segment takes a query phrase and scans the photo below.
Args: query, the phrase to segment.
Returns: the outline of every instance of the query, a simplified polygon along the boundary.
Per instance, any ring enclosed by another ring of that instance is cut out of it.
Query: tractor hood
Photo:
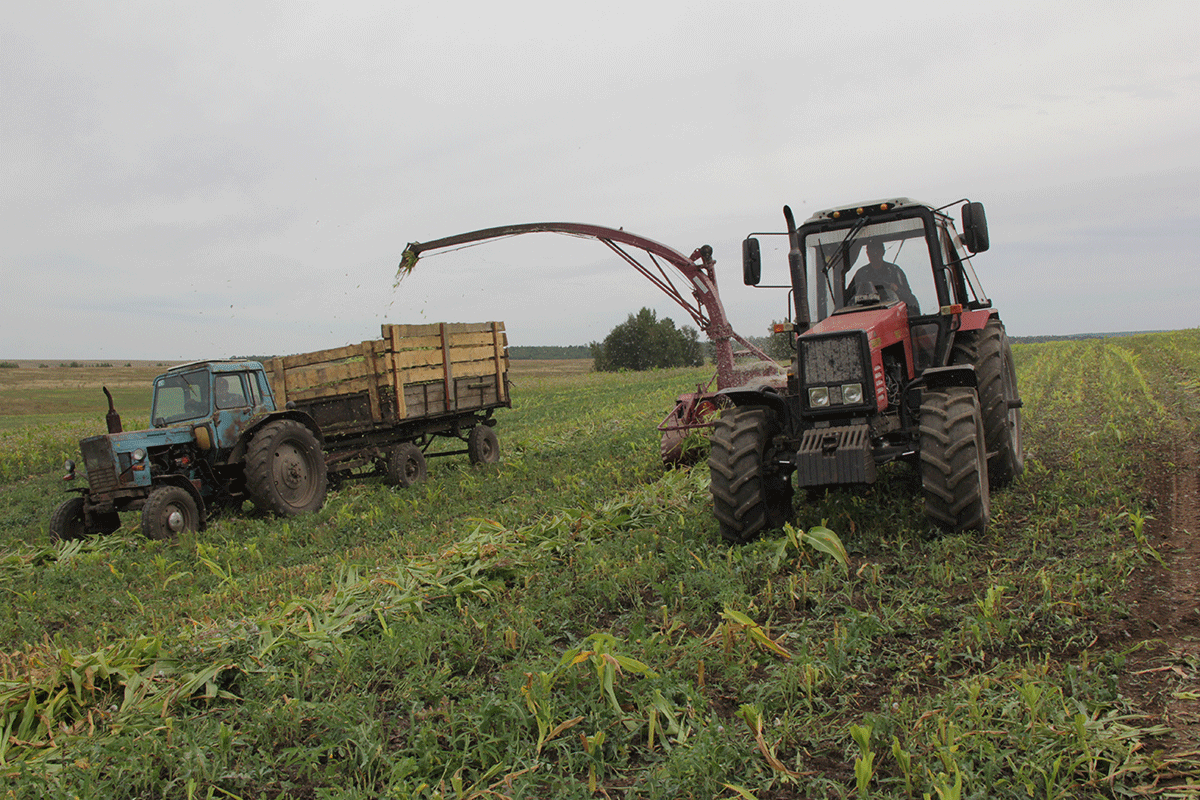
[[[116,489],[151,485],[150,462],[151,452],[168,445],[189,443],[195,440],[191,426],[178,426],[167,428],[100,435],[86,438],[80,441],[80,448],[89,482],[93,492],[110,491]]]
[[[870,348],[873,354],[897,343],[903,343],[909,364],[911,362],[911,339],[906,306],[898,301],[881,305],[861,306],[849,306],[839,310],[832,315],[817,323],[802,335],[860,330],[867,332]]]
[[[898,346],[903,348],[903,363],[913,364],[912,342],[906,306],[900,302],[847,307],[817,323],[800,335],[801,373],[807,389],[816,384],[864,381],[872,387],[876,412],[887,408],[889,403],[882,354],[885,349]],[[836,413],[842,409],[833,406],[823,409],[809,407],[808,412],[820,415]]]

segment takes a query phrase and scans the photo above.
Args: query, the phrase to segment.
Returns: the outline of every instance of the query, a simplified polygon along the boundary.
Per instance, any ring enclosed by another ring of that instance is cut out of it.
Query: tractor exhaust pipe
[[[119,415],[115,410],[113,398],[107,387],[102,387],[104,393],[108,401],[108,411],[106,415],[106,421],[107,429],[110,434],[120,433],[123,431],[121,419]]]
[[[784,205],[783,210],[786,222],[790,247],[788,257],[790,276],[795,292],[796,318],[796,333],[802,333],[810,327],[811,321],[808,302],[807,277],[801,262],[801,253],[797,230],[793,213],[789,205]]]

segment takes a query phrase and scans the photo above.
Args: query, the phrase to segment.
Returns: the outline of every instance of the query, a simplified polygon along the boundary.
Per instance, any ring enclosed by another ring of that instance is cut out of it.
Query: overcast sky
[[[643,305],[683,323],[687,316],[598,242],[539,233],[425,259],[394,289],[395,272],[405,244],[513,222],[566,221],[622,227],[688,253],[705,242],[714,247],[720,286],[735,330],[757,336],[786,312],[786,293],[742,286],[739,242],[749,231],[780,230],[785,202],[802,219],[822,207],[907,195],[939,206],[967,196],[986,205],[993,248],[973,261],[1012,335],[1184,328],[1200,324],[1197,254],[1200,250],[1200,2],[813,3],[799,2],[319,2],[50,2],[14,4],[0,29],[0,358],[177,359],[299,352],[376,338],[382,322],[506,321],[511,345],[576,344],[597,340]],[[784,254],[766,250],[765,281],[783,280]]]

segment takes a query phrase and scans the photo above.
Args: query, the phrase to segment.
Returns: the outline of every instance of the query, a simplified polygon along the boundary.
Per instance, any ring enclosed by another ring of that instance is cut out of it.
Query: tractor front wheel
[[[93,515],[91,528],[87,523],[87,517],[84,510],[85,502],[84,497],[76,495],[62,502],[52,514],[50,522],[50,537],[52,541],[59,541],[81,539],[90,534],[108,534],[120,529],[120,518],[116,511]]]
[[[82,539],[87,534],[84,510],[84,498],[76,495],[62,502],[51,515],[49,526],[50,538],[54,542]]]
[[[771,463],[772,439],[779,431],[779,422],[771,411],[761,408],[735,408],[723,412],[711,435],[711,450],[708,462],[710,469],[710,490],[722,537],[730,543],[745,543],[763,531],[779,528],[791,517],[793,490],[788,475]]]
[[[284,419],[268,423],[255,433],[248,447],[245,463],[246,485],[252,500],[260,509],[282,516],[290,516],[318,510],[324,503],[328,486],[327,470],[320,444],[310,429],[296,420]]]
[[[178,486],[163,486],[153,490],[148,497],[142,510],[142,529],[145,536],[153,540],[172,539],[182,532],[198,530],[200,522],[199,511],[194,499],[188,491]]]
[[[922,399],[920,422],[920,466],[926,513],[938,525],[954,533],[970,529],[984,531],[990,517],[990,501],[985,436],[977,395],[970,388],[952,387],[942,391],[925,392]]]

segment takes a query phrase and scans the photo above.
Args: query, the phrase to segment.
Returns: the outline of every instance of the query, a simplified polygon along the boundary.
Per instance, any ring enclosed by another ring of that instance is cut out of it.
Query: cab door
[[[213,402],[214,408],[213,421],[216,434],[216,445],[219,450],[227,451],[237,445],[242,433],[259,413],[256,407],[260,403],[249,375],[245,372],[219,372],[214,374],[213,383]]]

